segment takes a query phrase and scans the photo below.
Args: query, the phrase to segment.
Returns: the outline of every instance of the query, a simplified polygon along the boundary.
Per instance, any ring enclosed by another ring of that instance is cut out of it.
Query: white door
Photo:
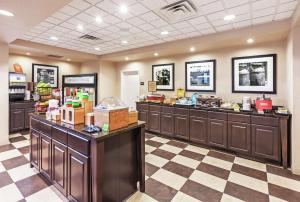
[[[136,103],[135,103],[139,94],[139,75],[138,71],[125,71],[121,73],[121,99],[129,108],[136,109]]]

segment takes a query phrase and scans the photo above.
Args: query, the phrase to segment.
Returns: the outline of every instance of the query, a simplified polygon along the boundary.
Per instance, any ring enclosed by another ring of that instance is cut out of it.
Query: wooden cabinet
[[[207,118],[197,117],[191,116],[190,119],[190,140],[197,143],[201,143],[206,144],[207,142],[207,122],[208,124]]]
[[[227,121],[222,120],[210,119],[208,121],[208,144],[212,146],[223,148],[227,148]]]
[[[51,138],[41,133],[40,136],[40,151],[41,149],[40,156],[40,171],[44,176],[50,180],[51,178],[51,142]]]
[[[189,117],[184,115],[175,115],[174,118],[174,136],[178,138],[189,140]]]
[[[30,159],[31,165],[35,167],[38,171],[40,168],[40,159],[39,161],[40,153],[40,135],[37,131],[33,130],[31,130],[30,137]]]
[[[25,118],[25,113],[24,109],[12,109],[14,110],[10,110],[10,132],[14,132],[19,131],[24,129],[25,125],[25,121],[24,116]]]
[[[228,149],[241,153],[250,154],[251,150],[251,125],[247,123],[234,122],[230,121],[228,123]]]
[[[161,113],[161,118],[160,118],[161,120],[160,131],[161,129],[160,133],[168,136],[174,136],[174,119],[173,114],[163,113]]]
[[[59,190],[66,196],[67,196],[67,150],[67,146],[58,142],[57,140],[52,139],[52,178],[54,186]]]
[[[148,130],[150,131],[159,133],[160,131],[160,112],[153,111],[149,111],[148,126]]]
[[[70,148],[68,148],[68,171],[67,169],[68,177],[68,199],[72,201],[85,202],[86,202],[90,201],[90,197],[89,190],[90,182],[89,180],[90,176],[89,171],[89,158],[81,154]]]
[[[273,160],[280,161],[281,156],[279,152],[281,149],[280,150],[279,138],[279,134],[278,127],[268,126],[256,125],[252,125],[251,131],[252,141],[252,155],[258,157],[260,157]]]
[[[30,114],[35,112],[35,109],[25,109],[24,114],[24,129],[29,129],[30,127]]]

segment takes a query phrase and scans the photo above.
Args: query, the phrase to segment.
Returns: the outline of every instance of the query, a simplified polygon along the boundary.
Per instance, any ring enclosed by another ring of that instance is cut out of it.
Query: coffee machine
[[[26,80],[26,74],[10,72],[9,75],[9,100],[12,101],[19,101],[24,100],[26,92],[27,85]]]

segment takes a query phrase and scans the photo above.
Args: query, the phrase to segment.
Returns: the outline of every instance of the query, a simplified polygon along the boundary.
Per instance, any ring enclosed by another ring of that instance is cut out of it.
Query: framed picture
[[[238,57],[232,58],[232,93],[259,93],[276,94],[276,72],[277,54],[270,54],[268,55],[260,55],[254,56]]]
[[[154,81],[148,81],[148,92],[156,92],[157,90],[157,83]]]
[[[216,60],[206,60],[204,61],[199,61],[187,62],[186,61],[185,66],[186,80],[185,78],[186,91],[207,92],[216,92]]]
[[[170,63],[172,64],[166,64],[152,65],[152,81],[155,81],[157,84],[157,90],[164,91],[173,91],[174,89],[174,63]]]
[[[59,71],[58,66],[47,65],[41,64],[32,64],[32,81],[37,83],[41,81],[45,83],[50,83],[51,87],[54,88],[58,88],[59,78]]]

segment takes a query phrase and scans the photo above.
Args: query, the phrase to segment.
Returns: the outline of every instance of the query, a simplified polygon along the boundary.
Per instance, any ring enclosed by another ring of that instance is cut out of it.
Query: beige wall
[[[8,45],[6,44],[2,44],[0,42],[0,90],[0,105],[2,109],[1,111],[0,132],[0,145],[6,144],[8,143],[8,139],[9,127],[8,129],[9,123],[9,118],[8,111],[9,109],[8,104],[9,100],[8,93],[8,75],[9,69],[8,60],[9,56],[8,49]]]
[[[102,100],[104,98],[114,96],[118,96],[117,85],[117,73],[114,62],[107,62],[99,60],[93,60],[91,61],[87,61],[83,63],[82,62],[80,74],[91,73],[98,73],[98,102]]]
[[[80,63],[70,62],[65,62],[57,60],[39,57],[35,57],[27,56],[20,55],[10,54],[9,59],[9,65],[10,71],[13,71],[13,64],[18,63],[23,66],[23,71],[26,73],[27,77],[27,81],[32,81],[32,64],[34,63],[52,65],[59,66],[59,75],[60,76],[59,83],[60,87],[62,83],[62,75],[79,74],[80,72],[81,65]]]
[[[231,58],[234,57],[276,53],[278,56],[277,65],[278,63],[277,72],[277,95],[271,95],[272,98],[275,104],[282,105],[287,105],[286,92],[286,41],[282,41],[280,42],[275,42],[254,46],[256,45],[245,45],[244,47],[218,50],[201,53],[194,53],[163,58],[158,58],[147,60],[128,62],[117,63],[118,73],[118,81],[120,81],[120,71],[125,70],[138,70],[140,73],[140,81],[145,82],[145,86],[140,86],[140,94],[148,94],[147,89],[147,81],[152,80],[152,65],[154,64],[175,63],[175,89],[180,88],[185,88],[185,61],[192,61],[213,59],[217,59],[216,76],[216,95],[228,100],[241,102],[242,97],[250,94],[233,94],[231,86]],[[175,94],[175,92],[160,91],[160,93],[170,96]],[[251,94],[252,99],[262,95]],[[120,95],[120,82],[118,82],[118,91]],[[188,97],[192,93],[187,93]]]

